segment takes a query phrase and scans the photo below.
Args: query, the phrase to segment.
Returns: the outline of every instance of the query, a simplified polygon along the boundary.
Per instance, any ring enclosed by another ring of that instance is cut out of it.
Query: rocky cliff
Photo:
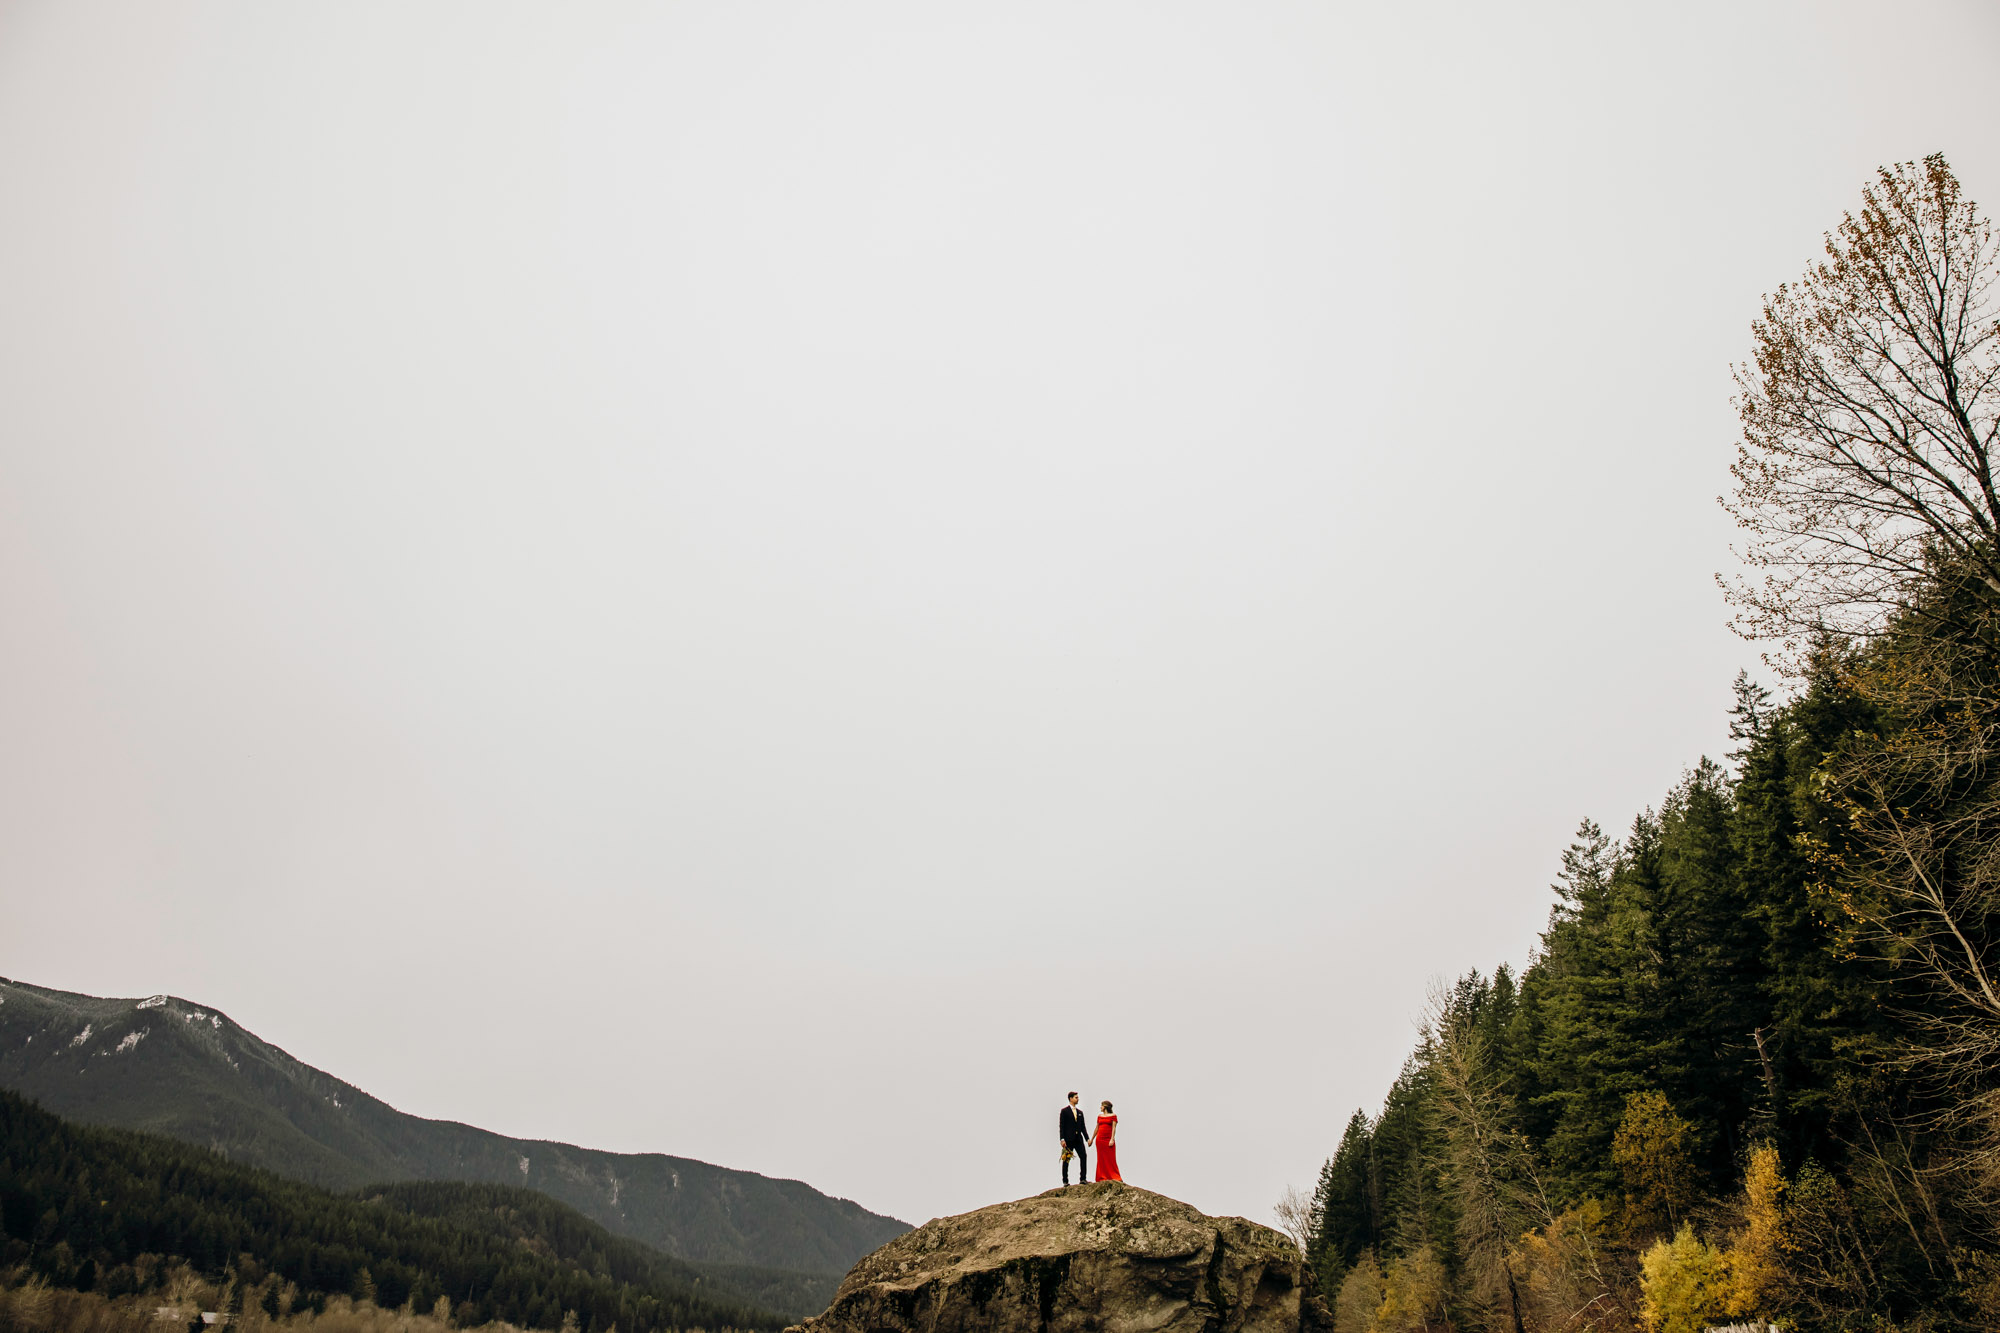
[[[1278,1231],[1238,1218],[1214,1218],[1160,1194],[1110,1182],[1056,1189],[1037,1196],[931,1222],[874,1250],[850,1271],[825,1314],[796,1327],[797,1333],[1326,1333],[1331,1323],[1298,1250]]]

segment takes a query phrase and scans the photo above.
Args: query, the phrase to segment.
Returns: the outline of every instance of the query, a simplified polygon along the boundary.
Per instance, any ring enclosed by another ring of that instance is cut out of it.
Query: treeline
[[[1992,237],[1939,157],[1884,171],[1806,279],[1767,301],[1754,362],[1740,373],[1745,434],[1735,507],[1767,577],[1733,590],[1748,629],[1767,638],[1794,688],[1783,705],[1739,675],[1727,768],[1704,759],[1616,840],[1587,820],[1563,857],[1550,920],[1526,969],[1469,975],[1434,995],[1421,1040],[1375,1116],[1357,1111],[1317,1181],[1307,1247],[1342,1333],[1491,1329],[1690,1333],[1738,1321],[1806,1330],[1991,1330],[2000,1327],[2000,490],[1989,454],[2000,433],[2000,328],[1987,301],[1995,271]]]
[[[1425,1036],[1374,1118],[1357,1111],[1318,1182],[1312,1254],[1345,1332],[1452,1325],[1524,1327],[1628,1329],[1643,1322],[1642,1258],[1681,1229],[1724,1245],[1748,1226],[1743,1181],[1761,1147],[1786,1174],[1784,1262],[1791,1282],[1781,1309],[1766,1290],[1718,1291],[1701,1317],[1781,1316],[1833,1328],[1957,1311],[1961,1327],[1992,1328],[1990,1218],[1981,1202],[1940,1173],[1955,1135],[1937,1127],[1942,1106],[1932,1082],[1910,1066],[1906,1006],[1917,1001],[1802,850],[1840,822],[1815,780],[1819,760],[1867,711],[1829,676],[1791,707],[1775,710],[1741,680],[1734,729],[1744,742],[1734,775],[1704,760],[1616,843],[1587,821],[1566,853],[1550,922],[1527,969],[1466,976],[1434,1000]]]
[[[150,1135],[72,1125],[11,1094],[0,1093],[0,1268],[112,1301],[169,1286],[178,1273],[213,1282],[226,1315],[254,1307],[272,1319],[300,1310],[324,1311],[337,1296],[380,1307],[440,1312],[458,1327],[503,1322],[527,1328],[558,1329],[567,1321],[582,1333],[618,1328],[627,1333],[696,1328],[778,1329],[786,1322],[706,1283],[699,1272],[637,1242],[617,1237],[566,1206],[530,1190],[498,1186],[415,1182],[340,1195],[233,1163],[195,1147]]]

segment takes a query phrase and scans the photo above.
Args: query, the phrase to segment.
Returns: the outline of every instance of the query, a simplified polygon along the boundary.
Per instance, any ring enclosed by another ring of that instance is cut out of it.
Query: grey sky
[[[1061,1092],[1119,1101],[1128,1176],[1212,1210],[1264,1215],[1285,1184],[1306,1185],[1356,1106],[1374,1108],[1407,1048],[1428,978],[1527,955],[1559,850],[1583,814],[1619,828],[1723,736],[1729,677],[1756,654],[1729,636],[1711,575],[1728,563],[1729,375],[1762,292],[1798,274],[1877,164],[1944,150],[1974,196],[2000,209],[2000,23],[1990,5],[688,4],[63,4],[0,5],[0,973],[95,994],[183,993],[409,1111],[614,1149],[671,1151],[806,1181],[914,1221],[1047,1187]]]

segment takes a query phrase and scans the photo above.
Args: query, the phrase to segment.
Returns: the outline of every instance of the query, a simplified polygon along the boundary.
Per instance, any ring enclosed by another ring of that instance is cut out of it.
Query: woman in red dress
[[[1112,1112],[1112,1103],[1106,1100],[1101,1102],[1102,1114],[1097,1118],[1093,1143],[1098,1153],[1095,1181],[1122,1181],[1116,1154],[1116,1138],[1118,1119]]]

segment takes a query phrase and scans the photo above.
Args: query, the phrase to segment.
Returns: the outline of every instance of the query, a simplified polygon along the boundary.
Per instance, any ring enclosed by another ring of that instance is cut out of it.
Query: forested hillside
[[[1730,588],[1742,628],[1768,645],[1785,700],[1738,677],[1727,763],[1700,760],[1616,839],[1586,820],[1562,859],[1551,916],[1527,967],[1470,974],[1435,994],[1421,1041],[1375,1115],[1356,1111],[1318,1180],[1308,1247],[1344,1333],[1439,1329],[1695,1331],[1753,1319],[1804,1329],[2000,1329],[2000,622],[2000,495],[1989,458],[2000,424],[1992,236],[1940,158],[1885,171],[1827,245],[1828,260],[1767,301],[1739,402],[1745,430],[1733,505],[1757,576]]]
[[[661,1154],[618,1154],[554,1142],[511,1139],[473,1126],[410,1116],[264,1041],[212,1007],[162,995],[140,1000],[87,997],[0,979],[0,1084],[76,1121],[167,1134],[290,1177],[335,1189],[399,1180],[453,1180],[529,1186],[561,1200],[613,1230],[687,1260],[797,1270],[801,1281],[831,1287],[853,1262],[909,1227],[804,1184]]]
[[[569,1316],[585,1332],[616,1327],[631,1333],[687,1328],[777,1329],[787,1321],[714,1286],[700,1271],[607,1230],[545,1195],[516,1187],[433,1183],[405,1184],[343,1196],[224,1160],[209,1152],[156,1136],[70,1125],[14,1095],[0,1092],[0,1270],[112,1298],[169,1287],[177,1271],[222,1287],[231,1309],[253,1304],[274,1316],[340,1296],[444,1314],[461,1327],[497,1321],[554,1330]]]

